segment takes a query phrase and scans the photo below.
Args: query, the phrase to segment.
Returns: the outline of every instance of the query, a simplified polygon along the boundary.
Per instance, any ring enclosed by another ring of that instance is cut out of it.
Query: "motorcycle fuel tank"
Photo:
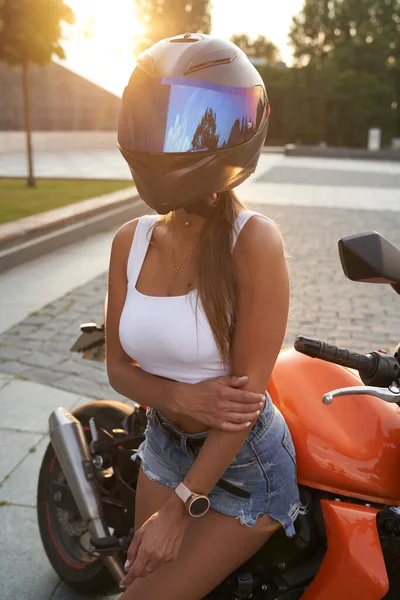
[[[292,348],[281,352],[275,365],[268,388],[274,402],[286,419],[296,448],[298,483],[304,485],[338,494],[390,505],[400,505],[400,409],[396,404],[390,404],[371,396],[345,396],[334,399],[331,405],[322,404],[322,396],[333,389],[363,385],[357,372],[346,368],[301,354]]]

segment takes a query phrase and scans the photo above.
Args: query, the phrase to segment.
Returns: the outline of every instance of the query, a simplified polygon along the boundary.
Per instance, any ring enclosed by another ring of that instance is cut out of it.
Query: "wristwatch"
[[[210,506],[210,501],[208,497],[204,495],[195,493],[190,491],[181,481],[175,489],[175,491],[178,496],[183,502],[185,506],[187,512],[193,517],[200,517],[204,515],[208,510]]]

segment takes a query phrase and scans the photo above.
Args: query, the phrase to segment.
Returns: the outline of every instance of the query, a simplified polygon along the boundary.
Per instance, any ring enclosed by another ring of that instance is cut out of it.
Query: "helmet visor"
[[[134,152],[177,153],[214,151],[236,146],[250,140],[257,132],[267,108],[267,100],[263,87],[259,85],[248,88],[230,87],[194,79],[182,78],[144,78],[133,81],[133,77],[124,92],[119,124],[118,142],[122,149]]]

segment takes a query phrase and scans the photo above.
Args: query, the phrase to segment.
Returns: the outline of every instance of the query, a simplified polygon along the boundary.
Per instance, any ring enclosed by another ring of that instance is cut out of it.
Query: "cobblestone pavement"
[[[400,330],[395,330],[398,324],[399,298],[389,286],[356,283],[346,280],[341,268],[337,248],[338,239],[346,235],[368,230],[377,230],[400,248],[400,214],[395,212],[343,210],[338,209],[268,205],[250,205],[251,209],[258,210],[276,220],[284,237],[290,257],[291,284],[292,288],[290,317],[284,346],[292,345],[297,334],[315,337],[362,352],[383,348],[391,351],[400,340]],[[95,398],[122,399],[109,385],[104,364],[82,359],[80,355],[70,353],[69,349],[79,334],[79,323],[91,321],[103,322],[103,304],[106,288],[106,274],[104,273],[30,315],[0,336],[0,371],[76,393]]]
[[[1,274],[0,321],[0,500],[1,507],[0,537],[7,551],[0,562],[1,598],[22,598],[26,600],[84,600],[84,596],[62,584],[47,560],[39,535],[35,512],[38,473],[48,441],[47,422],[49,413],[61,404],[69,411],[93,398],[123,399],[109,386],[104,364],[85,360],[68,350],[79,335],[79,324],[90,321],[102,322],[109,248],[114,231],[111,230]],[[400,297],[388,286],[354,283],[347,280],[342,272],[337,249],[337,240],[346,235],[368,230],[379,231],[400,249],[400,166],[373,161],[322,160],[299,158],[289,159],[279,155],[262,155],[256,175],[240,186],[239,196],[248,201],[248,206],[275,219],[282,231],[290,258],[291,286],[291,312],[284,346],[291,345],[298,334],[315,337],[361,352],[382,348],[392,351],[400,336],[397,328]],[[77,156],[67,164],[72,173],[97,177],[99,162],[93,154],[77,172]],[[109,164],[104,154],[110,174],[121,176],[115,155]],[[56,164],[42,166],[55,168],[53,175],[59,172]],[[92,600],[106,600],[101,594]]]

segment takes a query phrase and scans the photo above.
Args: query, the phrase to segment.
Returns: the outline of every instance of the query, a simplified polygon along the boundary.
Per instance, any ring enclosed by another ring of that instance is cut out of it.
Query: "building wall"
[[[97,131],[91,130],[89,131],[33,131],[31,139],[34,152],[45,152],[58,153],[92,151],[117,151],[117,131]],[[5,154],[11,154],[26,153],[26,131],[0,131],[0,155]]]
[[[115,131],[117,127],[119,110],[121,102],[120,98],[58,64],[52,63],[44,67],[29,65],[29,74],[31,107],[32,131],[73,131],[104,130]],[[21,67],[9,68],[5,63],[0,63],[0,131],[19,131],[25,128],[23,104],[22,80]]]

